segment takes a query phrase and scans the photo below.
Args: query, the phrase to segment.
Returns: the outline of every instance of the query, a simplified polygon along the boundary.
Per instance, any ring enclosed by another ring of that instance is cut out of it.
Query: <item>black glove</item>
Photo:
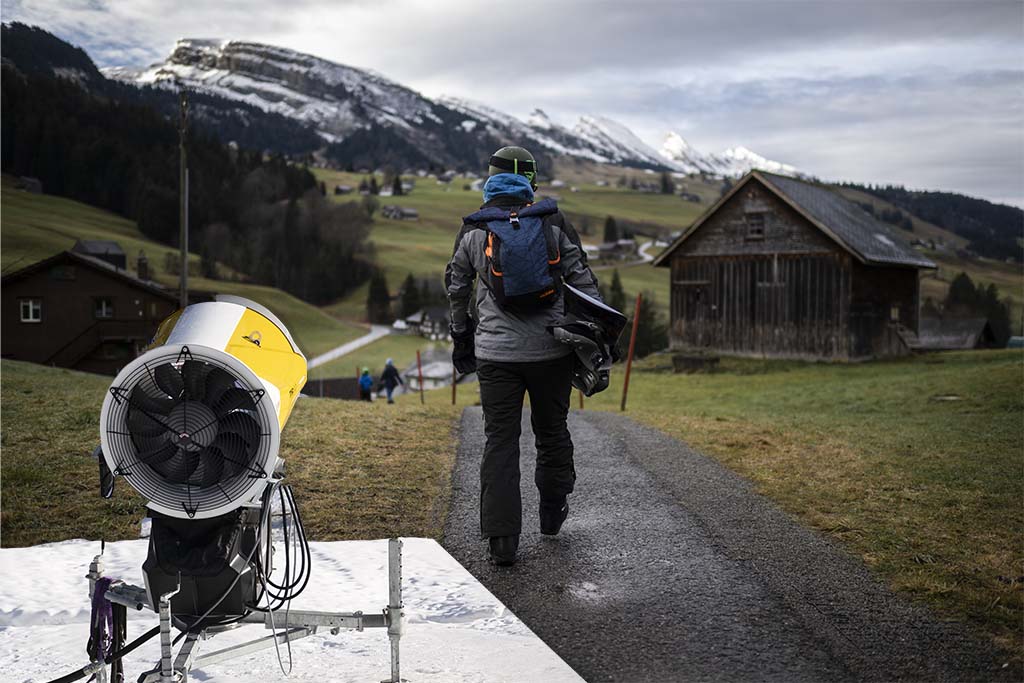
[[[468,318],[466,330],[458,334],[450,327],[450,332],[454,345],[452,356],[453,365],[460,374],[468,374],[476,371],[475,345],[474,341],[475,323],[472,318]]]

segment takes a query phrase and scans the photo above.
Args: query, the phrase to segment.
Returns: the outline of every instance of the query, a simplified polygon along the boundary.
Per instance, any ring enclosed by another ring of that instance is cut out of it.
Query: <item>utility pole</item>
[[[179,241],[181,253],[179,306],[184,309],[188,304],[188,269],[189,265],[188,238],[188,174],[186,150],[186,142],[188,107],[187,93],[182,89],[180,97],[179,145],[180,167],[179,189],[180,201],[180,234]]]

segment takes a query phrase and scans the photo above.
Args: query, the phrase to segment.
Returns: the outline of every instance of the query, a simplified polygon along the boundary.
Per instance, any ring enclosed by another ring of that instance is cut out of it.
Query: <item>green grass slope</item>
[[[145,251],[155,278],[172,289],[177,286],[177,277],[162,271],[165,257],[177,258],[178,251],[148,239],[139,232],[134,222],[106,211],[64,198],[33,194],[14,189],[12,179],[5,175],[0,183],[0,253],[4,275],[71,247],[79,239],[113,240],[118,242],[126,252],[130,270],[134,270],[136,257],[140,250]],[[312,356],[324,352],[359,336],[367,331],[363,326],[338,320],[315,307],[283,291],[270,287],[231,281],[216,281],[199,278],[190,278],[190,288],[197,291],[232,294],[249,298],[268,307],[285,323],[305,353]],[[194,268],[198,269],[199,255],[193,254],[189,256]]]
[[[446,511],[454,447],[450,410],[409,402],[402,405],[302,398],[298,402],[281,440],[281,454],[287,463],[287,481],[293,486],[308,534],[314,540],[369,539],[398,535],[440,538]],[[145,501],[120,479],[112,500],[98,496],[98,465],[89,455],[99,442],[99,412],[111,378],[13,361],[0,361],[0,398],[4,411],[4,429],[0,438],[3,452],[0,473],[0,546],[15,547],[74,538],[117,540],[138,537],[139,520],[145,515]]]

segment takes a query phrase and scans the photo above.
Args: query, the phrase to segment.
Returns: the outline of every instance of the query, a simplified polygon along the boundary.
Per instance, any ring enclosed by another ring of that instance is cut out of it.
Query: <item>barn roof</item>
[[[130,285],[175,302],[179,299],[155,281],[141,279],[126,270],[117,268],[108,262],[98,258],[69,250],[66,250],[6,275],[1,278],[4,285],[19,280],[45,268],[69,260],[105,273]]]
[[[754,170],[736,183],[734,187],[698,219],[677,239],[654,260],[653,266],[667,265],[668,257],[711,216],[753,178],[757,180],[859,260],[867,264],[936,268],[935,264],[908,245],[900,235],[831,188],[820,184]]]
[[[988,320],[984,318],[954,319],[930,318],[922,318],[919,323],[917,348],[923,350],[944,350],[973,349],[983,345],[991,344],[994,339]]]

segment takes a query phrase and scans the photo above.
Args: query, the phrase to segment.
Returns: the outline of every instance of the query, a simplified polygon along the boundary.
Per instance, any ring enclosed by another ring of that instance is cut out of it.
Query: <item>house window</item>
[[[74,266],[66,265],[59,265],[50,270],[50,277],[55,280],[72,281],[76,279],[76,275]]]
[[[765,237],[765,214],[760,212],[755,213],[747,213],[745,216],[745,222],[747,231],[746,236],[746,240],[763,240]]]
[[[113,298],[104,297],[104,298],[95,298],[94,314],[97,319],[108,319],[113,317],[114,313]]]
[[[40,323],[42,319],[42,303],[41,299],[20,299],[20,321],[24,323]]]

